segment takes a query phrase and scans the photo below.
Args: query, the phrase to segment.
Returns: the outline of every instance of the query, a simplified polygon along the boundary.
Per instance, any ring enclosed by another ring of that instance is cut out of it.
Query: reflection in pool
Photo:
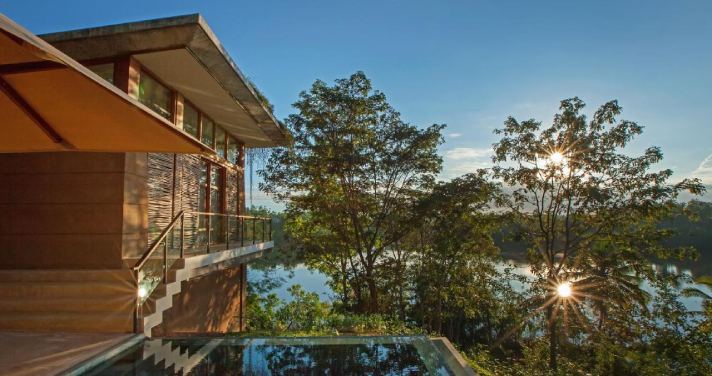
[[[430,340],[423,336],[393,337],[393,336],[371,337],[285,338],[266,338],[258,339],[224,338],[156,339],[147,340],[102,363],[84,375],[257,375],[411,375],[452,375],[441,354]]]

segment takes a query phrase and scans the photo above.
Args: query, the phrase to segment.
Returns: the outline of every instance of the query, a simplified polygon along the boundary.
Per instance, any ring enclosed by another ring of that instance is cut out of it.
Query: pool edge
[[[453,372],[457,372],[465,376],[477,376],[477,374],[462,357],[457,350],[446,337],[431,337],[430,339],[435,346],[441,353],[444,360]]]
[[[146,339],[145,334],[137,334],[130,337],[97,355],[76,364],[66,369],[55,374],[58,376],[77,376],[82,374],[101,363],[117,355],[131,347],[136,345]]]

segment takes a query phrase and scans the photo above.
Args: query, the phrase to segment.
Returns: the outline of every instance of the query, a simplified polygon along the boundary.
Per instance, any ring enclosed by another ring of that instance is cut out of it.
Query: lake
[[[266,276],[262,269],[251,268],[249,264],[248,281],[252,283],[258,283],[267,279],[274,281],[282,280],[281,284],[277,282],[271,292],[276,293],[279,298],[290,301],[290,295],[287,289],[294,284],[300,284],[305,291],[318,293],[322,300],[332,300],[333,293],[327,284],[328,278],[320,272],[308,269],[305,265],[298,265],[292,268],[286,268],[278,264],[275,270]],[[668,274],[683,274],[695,278],[700,276],[694,274],[692,269],[686,267],[687,263],[650,264],[656,271]],[[688,310],[695,311],[702,309],[701,298],[681,298]],[[533,275],[527,266],[512,260],[507,262],[515,265],[515,273],[526,276]],[[512,286],[516,289],[523,289],[527,287],[514,280]],[[644,282],[643,288],[653,295],[654,289]],[[703,291],[711,292],[704,285],[697,285]],[[503,263],[498,266],[501,271],[507,264]],[[695,284],[686,285],[681,287],[695,286]]]

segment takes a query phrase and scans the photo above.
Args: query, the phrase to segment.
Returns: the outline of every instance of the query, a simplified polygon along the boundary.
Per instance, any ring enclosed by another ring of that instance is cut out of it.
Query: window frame
[[[138,62],[139,80],[141,75],[146,74],[152,79],[170,91],[171,95],[171,117],[170,122],[177,127],[178,94],[182,97],[184,105],[188,105],[197,111],[198,115],[198,134],[195,139],[202,143],[203,127],[203,119],[207,118],[214,124],[212,139],[213,147],[210,147],[217,152],[216,144],[217,132],[218,127],[225,133],[225,142],[223,146],[225,151],[225,157],[216,157],[217,160],[226,162],[237,167],[244,167],[239,165],[241,151],[245,144],[243,140],[230,132],[208,115],[198,106],[189,100],[179,91],[175,89],[164,81],[156,74]],[[108,57],[106,58],[87,59],[80,62],[87,67],[95,65],[107,64],[112,63],[114,66],[114,86],[117,86],[117,63],[122,57]],[[228,153],[231,138],[235,140],[237,151],[236,159],[234,162],[229,160]],[[211,163],[216,163],[212,159]],[[194,136],[187,134],[191,137]]]
[[[145,74],[169,91],[171,95],[171,119],[169,120],[175,127],[177,120],[177,94],[178,92],[152,72],[140,64],[139,75],[139,87],[140,85],[140,77]],[[137,98],[140,102],[140,90]],[[194,108],[198,109],[195,105]]]
[[[203,114],[199,107],[184,97],[183,104],[183,121],[182,128],[185,133],[185,107],[188,106],[195,110],[198,116],[197,131],[197,136],[193,138],[195,138],[199,141],[201,140],[202,124],[202,120]],[[177,96],[176,94],[175,106],[177,109]],[[192,137],[193,137],[190,133],[186,132]],[[174,125],[178,126],[177,125],[174,121]]]

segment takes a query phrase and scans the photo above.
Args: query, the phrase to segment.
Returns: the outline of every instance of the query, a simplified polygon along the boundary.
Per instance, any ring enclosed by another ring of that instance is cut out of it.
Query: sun
[[[570,282],[562,282],[557,288],[557,292],[560,297],[565,298],[571,296],[572,292],[572,290]]]
[[[561,164],[564,160],[564,156],[562,153],[558,152],[555,152],[551,154],[549,158],[553,164]]]

